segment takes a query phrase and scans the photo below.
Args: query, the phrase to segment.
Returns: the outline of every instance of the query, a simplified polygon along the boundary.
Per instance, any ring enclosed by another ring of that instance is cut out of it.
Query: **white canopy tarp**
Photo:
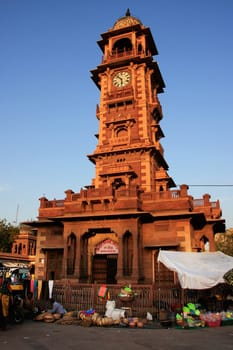
[[[12,269],[12,268],[16,269],[23,268],[28,268],[28,264],[26,263],[11,262],[7,261],[3,261],[1,262],[4,267],[7,268]]]
[[[158,256],[157,261],[163,263],[168,269],[173,271],[177,273],[180,284],[183,289],[206,289],[211,288],[220,283],[224,283],[225,282],[223,278],[224,274],[233,268],[233,257],[226,255],[221,252],[204,252],[200,253],[190,252],[164,251],[160,250]]]

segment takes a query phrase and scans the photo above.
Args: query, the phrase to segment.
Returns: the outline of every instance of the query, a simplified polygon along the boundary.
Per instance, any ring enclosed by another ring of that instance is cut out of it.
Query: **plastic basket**
[[[222,320],[221,322],[221,326],[233,325],[233,319],[228,319],[230,320]]]
[[[221,324],[221,320],[216,320],[214,321],[206,321],[206,325],[209,327],[219,327]]]

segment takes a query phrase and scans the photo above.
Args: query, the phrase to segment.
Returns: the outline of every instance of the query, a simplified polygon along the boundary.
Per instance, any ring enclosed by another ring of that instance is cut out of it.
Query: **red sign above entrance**
[[[119,248],[118,243],[115,242],[110,239],[106,239],[97,245],[95,251],[96,254],[118,254],[119,252]]]

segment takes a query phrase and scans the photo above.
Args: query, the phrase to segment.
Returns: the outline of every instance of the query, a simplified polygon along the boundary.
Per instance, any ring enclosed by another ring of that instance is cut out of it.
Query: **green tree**
[[[229,228],[231,229],[227,229],[225,233],[220,233],[216,234],[215,239],[216,246],[216,250],[218,250],[228,255],[233,256],[233,228]]]
[[[6,219],[2,219],[4,220],[0,220],[0,251],[3,252],[9,253],[11,252],[12,244],[19,233],[19,227],[14,226],[6,221]]]

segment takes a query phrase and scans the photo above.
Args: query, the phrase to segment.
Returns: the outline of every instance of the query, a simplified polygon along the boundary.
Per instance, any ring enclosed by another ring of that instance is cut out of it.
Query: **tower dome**
[[[128,9],[124,17],[122,17],[116,21],[113,27],[113,31],[114,30],[122,28],[139,24],[142,25],[141,21],[135,17],[131,16],[130,11],[129,9]]]

